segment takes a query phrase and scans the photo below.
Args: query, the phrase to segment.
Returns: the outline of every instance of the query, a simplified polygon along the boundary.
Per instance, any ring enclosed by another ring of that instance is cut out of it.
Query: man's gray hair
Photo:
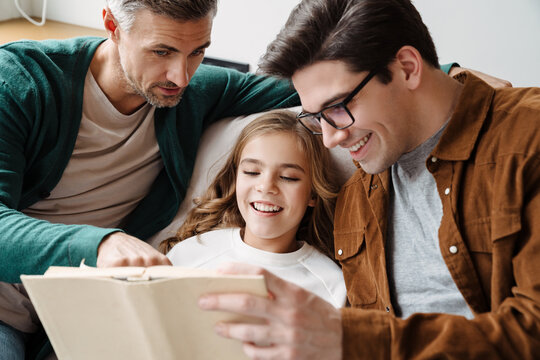
[[[120,26],[125,31],[129,31],[135,20],[136,13],[140,10],[149,10],[155,14],[165,16],[178,21],[184,21],[199,20],[209,15],[214,16],[217,11],[217,4],[218,0],[106,0],[108,7]]]

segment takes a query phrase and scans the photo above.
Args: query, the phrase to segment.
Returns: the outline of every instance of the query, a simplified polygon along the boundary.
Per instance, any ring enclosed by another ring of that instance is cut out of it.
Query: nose
[[[348,137],[349,133],[348,129],[339,130],[333,127],[325,121],[322,121],[321,124],[323,140],[323,144],[328,148],[333,148],[337,146],[344,141]]]
[[[188,66],[187,59],[182,57],[179,59],[171,63],[167,72],[167,80],[173,83],[182,88],[187,86],[189,82],[190,78],[188,70]]]
[[[268,174],[267,176],[262,176],[258,179],[261,180],[256,184],[255,189],[257,192],[275,194],[279,191],[276,185],[275,178],[273,175]]]

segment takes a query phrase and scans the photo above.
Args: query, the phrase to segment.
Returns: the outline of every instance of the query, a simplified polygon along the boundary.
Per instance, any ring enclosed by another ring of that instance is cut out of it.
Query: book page
[[[59,359],[98,359],[102,360],[131,359],[135,360],[158,359],[212,359],[229,360],[246,359],[239,341],[219,337],[213,329],[217,321],[256,321],[231,313],[203,311],[197,307],[198,298],[205,293],[232,292],[247,292],[262,296],[268,296],[263,276],[224,276],[212,271],[202,271],[191,269],[158,266],[149,268],[111,268],[107,269],[85,268],[52,268],[43,276],[20,276],[49,337]],[[139,281],[125,281],[136,277]],[[152,280],[140,280],[145,277]]]
[[[52,266],[47,270],[43,276],[48,277],[74,277],[78,278],[83,277],[91,277],[112,278],[123,279],[140,277],[148,280],[152,279],[167,278],[194,277],[208,277],[231,278],[260,278],[263,276],[255,275],[225,275],[213,270],[208,269],[188,268],[184,267],[163,265],[148,267],[112,267],[104,268],[90,267],[85,265],[80,267],[72,267]]]

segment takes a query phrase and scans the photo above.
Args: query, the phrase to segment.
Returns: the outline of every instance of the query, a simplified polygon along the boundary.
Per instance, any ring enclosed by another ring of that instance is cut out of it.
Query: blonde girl
[[[243,262],[258,265],[281,277],[313,292],[337,307],[344,306],[346,292],[341,270],[333,260],[333,212],[338,186],[332,175],[330,156],[319,137],[313,135],[297,121],[294,113],[286,110],[276,110],[264,114],[253,121],[243,129],[227,161],[205,194],[195,201],[196,206],[191,211],[175,236],[162,242],[160,248],[170,259],[174,265],[194,267],[213,268],[224,262]]]

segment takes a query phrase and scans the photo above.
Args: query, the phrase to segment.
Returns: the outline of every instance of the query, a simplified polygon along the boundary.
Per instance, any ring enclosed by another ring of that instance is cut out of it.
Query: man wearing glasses
[[[199,302],[203,309],[234,311],[263,318],[262,324],[218,324],[216,331],[223,336],[242,340],[246,354],[256,359],[386,359],[391,358],[540,359],[540,159],[540,89],[495,89],[468,72],[452,80],[440,70],[434,44],[415,7],[407,0],[303,0],[262,59],[262,71],[292,80],[304,108],[298,119],[307,129],[322,136],[326,147],[346,147],[359,169],[340,192],[335,214],[335,254],[343,268],[351,307],[335,310],[320,299],[261,270],[235,265],[225,271],[264,273],[271,296],[267,300],[242,294],[207,295]]]

